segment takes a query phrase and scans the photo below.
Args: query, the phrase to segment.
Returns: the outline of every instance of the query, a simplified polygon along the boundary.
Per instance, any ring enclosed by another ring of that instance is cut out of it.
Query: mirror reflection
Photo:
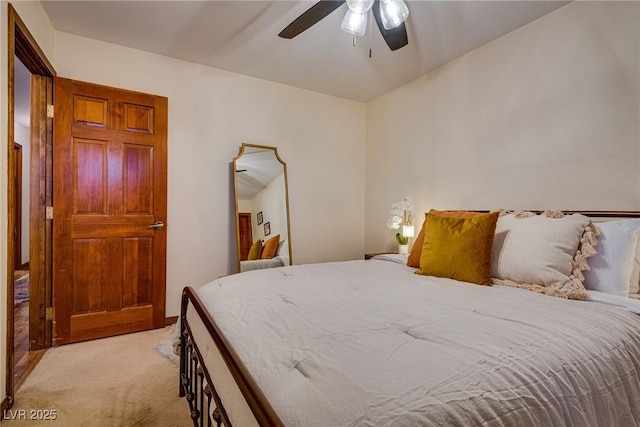
[[[272,147],[248,144],[242,144],[239,155],[234,160],[234,173],[238,259],[238,272],[292,265],[292,253],[290,241],[290,228],[288,202],[288,190],[286,164],[278,155],[276,147]]]

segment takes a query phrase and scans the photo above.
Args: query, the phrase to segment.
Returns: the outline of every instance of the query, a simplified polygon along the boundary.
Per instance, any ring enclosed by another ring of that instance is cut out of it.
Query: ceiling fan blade
[[[346,0],[321,0],[306,11],[297,18],[278,34],[278,36],[283,38],[292,39],[324,18],[343,4]]]
[[[400,25],[390,30],[386,30],[383,25],[380,15],[380,0],[376,0],[372,10],[379,29],[384,39],[391,50],[394,51],[408,45],[408,38],[405,24],[404,22]]]

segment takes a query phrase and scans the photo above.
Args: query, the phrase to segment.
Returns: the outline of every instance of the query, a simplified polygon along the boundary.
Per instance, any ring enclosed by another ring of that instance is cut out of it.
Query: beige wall
[[[228,271],[230,238],[229,231],[231,203],[230,196],[230,163],[243,142],[275,146],[288,167],[292,236],[293,260],[297,263],[361,258],[364,248],[364,200],[365,122],[366,106],[362,104],[136,50],[62,33],[56,33],[56,69],[60,76],[166,96],[169,100],[169,151],[167,301],[167,316],[178,315],[180,291],[186,284],[198,287]],[[341,212],[341,222],[330,221],[336,211]],[[343,244],[335,245],[337,235]]]
[[[573,2],[521,28],[479,48],[367,104],[367,180],[365,246],[368,251],[395,249],[393,233],[385,228],[390,204],[409,194],[415,199],[417,223],[427,209],[487,209],[506,208],[535,209],[554,208],[582,210],[640,210],[640,2]]]

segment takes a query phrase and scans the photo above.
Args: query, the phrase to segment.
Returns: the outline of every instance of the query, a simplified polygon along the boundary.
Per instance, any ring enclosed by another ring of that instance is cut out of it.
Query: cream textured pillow
[[[498,219],[492,257],[492,271],[493,283],[522,288],[550,295],[573,299],[586,299],[589,295],[582,283],[584,279],[582,271],[589,269],[586,259],[595,254],[594,247],[599,231],[586,216],[578,214],[564,216],[561,211],[546,211],[540,215],[521,211],[503,215]]]

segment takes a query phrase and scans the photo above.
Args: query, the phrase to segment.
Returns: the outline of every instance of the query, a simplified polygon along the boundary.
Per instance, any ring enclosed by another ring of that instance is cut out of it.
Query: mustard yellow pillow
[[[262,251],[262,242],[259,238],[257,241],[253,243],[249,251],[248,256],[248,260],[255,260],[260,259]]]
[[[261,256],[262,259],[271,259],[276,255],[279,244],[280,235],[278,234],[269,239],[265,241]]]
[[[419,233],[416,238],[413,245],[409,256],[407,260],[407,265],[411,267],[420,268],[420,261],[424,239],[424,230],[426,222],[426,217],[428,214],[441,216],[455,218],[469,218],[481,215],[481,213],[470,211],[442,211],[431,209],[425,216],[425,221],[422,226]]]
[[[420,267],[416,272],[417,274],[448,278],[483,285],[491,285],[491,261],[494,236],[499,213],[493,213],[479,215],[472,218],[452,218],[428,214],[425,223],[424,243],[420,260]]]

